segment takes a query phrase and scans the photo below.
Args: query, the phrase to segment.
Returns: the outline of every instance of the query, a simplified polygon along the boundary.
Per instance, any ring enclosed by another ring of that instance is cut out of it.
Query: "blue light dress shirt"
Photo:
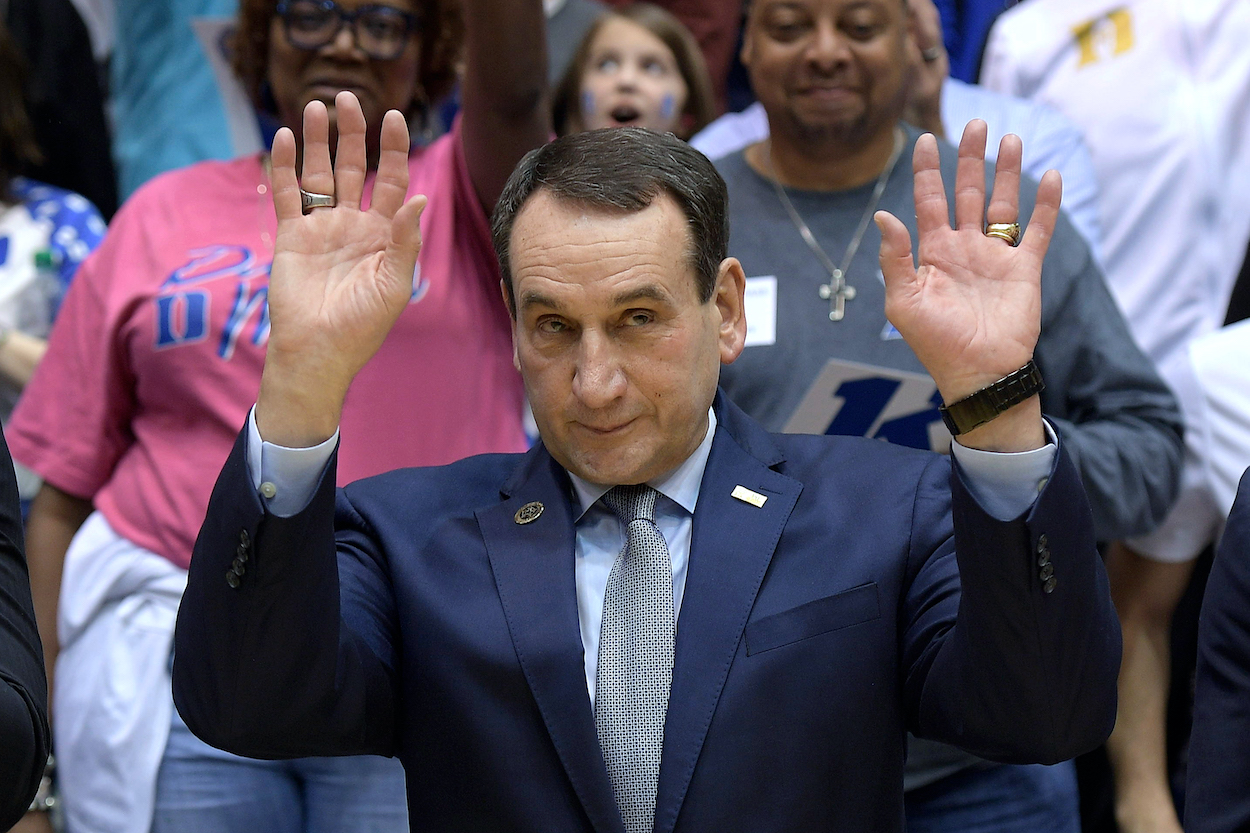
[[[610,487],[590,483],[570,473],[577,508],[575,539],[575,583],[588,693],[593,704],[602,609],[609,574],[626,541],[626,534],[615,515],[598,501]],[[1018,517],[1033,504],[1053,465],[1057,439],[1050,425],[1045,423],[1049,444],[1032,452],[996,453],[967,448],[954,441],[951,447],[973,495],[990,515],[1004,521]],[[247,459],[253,485],[260,493],[270,514],[287,518],[301,511],[311,498],[338,440],[338,433],[315,447],[289,448],[263,441],[256,427],[254,409],[248,420]],[[697,449],[677,469],[648,483],[660,493],[655,505],[655,521],[667,544],[673,565],[674,613],[679,617],[688,565],[695,507],[717,424],[715,413],[709,408],[707,432]]]

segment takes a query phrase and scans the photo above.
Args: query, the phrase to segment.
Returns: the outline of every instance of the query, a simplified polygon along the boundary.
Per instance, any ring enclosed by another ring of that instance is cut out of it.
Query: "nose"
[[[353,23],[342,19],[338,22],[338,29],[334,37],[324,49],[337,55],[364,55],[359,48]]]
[[[822,19],[817,24],[807,52],[807,59],[823,69],[831,68],[841,62],[848,60],[849,54],[847,40],[838,29],[836,22],[832,20]]]
[[[624,395],[628,384],[617,349],[604,334],[592,330],[585,332],[580,340],[573,381],[573,393],[579,401],[589,409],[601,409],[607,407]]]
[[[633,61],[623,61],[619,67],[615,77],[616,87],[624,89],[632,89],[637,86],[640,70]]]

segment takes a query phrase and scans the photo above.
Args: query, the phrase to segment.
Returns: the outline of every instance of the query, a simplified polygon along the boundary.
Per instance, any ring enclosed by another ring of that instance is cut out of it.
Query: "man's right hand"
[[[278,223],[268,298],[271,331],[256,410],[257,427],[265,441],[291,447],[310,447],[332,436],[338,425],[347,390],[356,373],[374,355],[410,299],[414,269],[421,244],[419,218],[427,200],[421,195],[407,201],[409,133],[401,113],[387,112],[381,130],[381,152],[370,208],[362,211],[360,204],[366,175],[365,120],[357,99],[351,92],[340,92],[336,98],[338,145],[333,166],[330,159],[328,113],[323,103],[312,101],[304,110],[303,178],[297,181],[295,136],[287,127],[277,131],[272,150],[274,200]],[[308,192],[336,195],[337,205],[302,213],[300,185]]]

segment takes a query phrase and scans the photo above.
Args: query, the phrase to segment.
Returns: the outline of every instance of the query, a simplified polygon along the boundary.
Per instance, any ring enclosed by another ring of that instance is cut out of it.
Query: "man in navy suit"
[[[193,559],[176,635],[174,698],[192,731],[224,749],[260,757],[373,753],[398,755],[406,766],[414,830],[901,830],[904,730],[949,741],[996,760],[1058,762],[1099,744],[1113,724],[1120,639],[1077,474],[1042,419],[1029,364],[1039,327],[1039,268],[1060,205],[1058,175],[1046,177],[1021,245],[983,234],[984,222],[1010,239],[1018,205],[1019,140],[1003,145],[993,200],[985,207],[983,122],[965,135],[952,229],[932,137],[919,141],[915,159],[921,266],[916,269],[906,228],[880,213],[889,315],[937,381],[959,434],[954,460],[861,439],[769,435],[716,392],[719,367],[738,356],[745,338],[743,269],[726,255],[725,186],[706,159],[674,138],[631,128],[565,137],[528,156],[510,179],[493,222],[517,359],[543,442],[525,456],[482,456],[437,469],[399,471],[333,491],[338,416],[352,377],[378,347],[410,293],[423,197],[405,201],[406,130],[388,113],[373,205],[360,211],[363,121],[350,93],[339,94],[337,160],[331,165],[322,105],[305,110],[303,181],[296,183],[294,138],[281,130],[272,149],[279,232],[269,298],[273,328],[258,402],[217,484]],[[635,483],[654,488],[654,514],[618,521],[620,488]],[[642,552],[665,571],[659,595],[617,581],[638,571]],[[663,692],[621,730],[604,715],[654,696],[658,679]],[[337,206],[301,213],[301,188],[337,196]]]

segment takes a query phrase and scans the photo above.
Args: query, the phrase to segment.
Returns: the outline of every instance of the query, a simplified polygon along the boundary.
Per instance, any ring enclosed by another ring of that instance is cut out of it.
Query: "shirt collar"
[[[648,482],[650,486],[673,502],[692,514],[696,506],[701,482],[705,470],[717,424],[717,418],[713,408],[709,408],[707,433],[699,445],[681,465],[668,473]],[[570,472],[569,474],[580,509],[575,520],[579,520],[611,487],[590,483]]]

